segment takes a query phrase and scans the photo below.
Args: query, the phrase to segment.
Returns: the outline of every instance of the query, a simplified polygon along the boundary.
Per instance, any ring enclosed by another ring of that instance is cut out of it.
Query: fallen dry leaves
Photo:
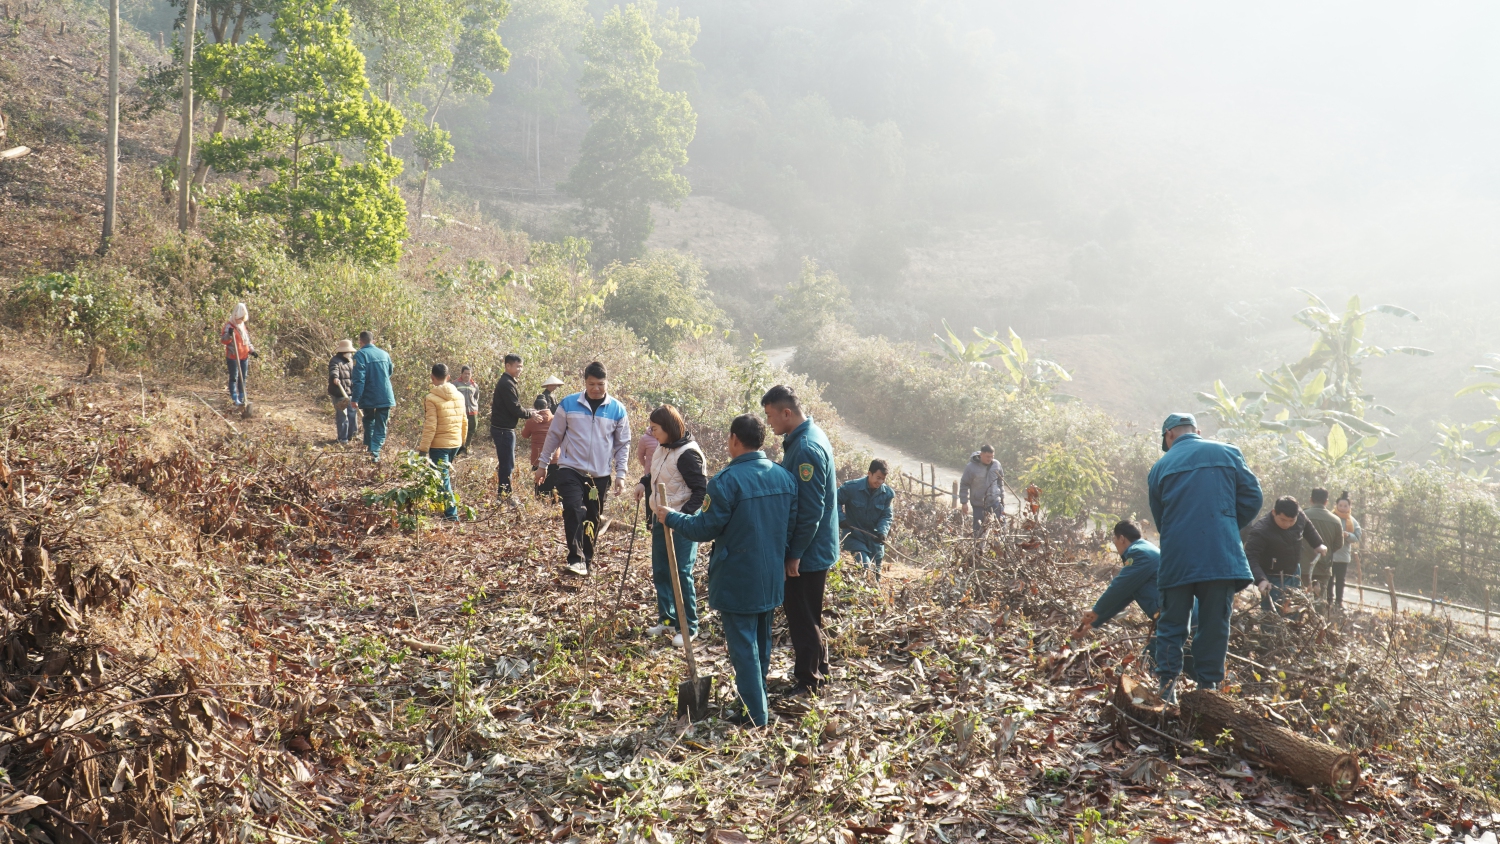
[[[236,437],[191,398],[104,382],[64,383],[0,368],[0,586],[5,639],[0,678],[0,838],[61,841],[825,841],[829,842],[1391,840],[1476,839],[1500,820],[1481,791],[1494,785],[1496,647],[1429,621],[1354,614],[1329,621],[1309,609],[1295,622],[1238,612],[1230,681],[1235,695],[1289,728],[1360,749],[1367,784],[1348,799],[1303,790],[1168,725],[1158,732],[1117,719],[1108,700],[1119,672],[1137,667],[1146,631],[1137,616],[1084,643],[1066,635],[1112,569],[1079,525],[1020,524],[984,544],[962,539],[949,513],[903,500],[896,549],[931,568],[929,576],[874,586],[852,568],[833,575],[827,620],[837,664],[831,693],[812,702],[777,701],[774,728],[750,733],[714,717],[693,725],[672,718],[681,654],[641,631],[655,613],[646,542],[637,541],[622,604],[614,602],[631,535],[629,505],[616,500],[593,579],[564,577],[556,515],[547,503],[481,508],[479,521],[401,535],[359,493],[392,482],[387,471],[263,418]],[[711,611],[698,651],[721,708],[732,706],[732,673]],[[490,467],[473,459],[458,464],[458,486],[472,502],[482,500]],[[790,654],[782,646],[773,658],[772,688],[786,685]]]

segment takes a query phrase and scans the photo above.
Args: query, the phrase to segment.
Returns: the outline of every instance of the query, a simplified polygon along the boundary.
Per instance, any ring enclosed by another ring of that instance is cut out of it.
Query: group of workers
[[[1123,520],[1113,528],[1113,544],[1122,557],[1123,567],[1074,632],[1080,636],[1107,623],[1134,601],[1155,624],[1153,648],[1161,698],[1175,705],[1177,680],[1185,671],[1199,688],[1216,689],[1223,683],[1234,594],[1253,583],[1260,590],[1264,611],[1283,606],[1286,591],[1299,587],[1303,563],[1310,564],[1316,593],[1334,609],[1342,605],[1344,582],[1352,547],[1363,535],[1345,492],[1333,511],[1326,510],[1328,491],[1316,488],[1306,511],[1290,496],[1279,498],[1269,514],[1258,516],[1263,500],[1260,484],[1235,446],[1202,438],[1192,414],[1173,413],[1162,423],[1162,456],[1147,476],[1151,513],[1160,535],[1160,548],[1144,539],[1137,525]],[[1185,660],[1184,645],[1191,628],[1192,647]]]
[[[743,710],[733,720],[763,726],[769,719],[767,689],[772,613],[781,606],[794,651],[792,696],[818,694],[831,676],[822,616],[826,578],[843,548],[878,577],[893,514],[885,461],[873,460],[865,477],[837,484],[832,446],[789,387],[777,384],[760,397],[765,420],[748,414],[734,418],[728,432],[729,463],[708,479],[705,456],[676,407],[654,408],[640,450],[644,474],[632,492],[647,505],[658,613],[649,634],[696,637],[699,624],[694,577],[698,543],[714,541],[708,576],[708,605],[719,612]],[[1256,584],[1266,610],[1282,604],[1286,591],[1300,587],[1303,565],[1309,563],[1317,594],[1332,606],[1341,605],[1350,548],[1362,535],[1346,492],[1329,512],[1326,490],[1314,489],[1308,509],[1283,496],[1263,518],[1261,486],[1237,447],[1201,437],[1192,414],[1173,413],[1162,423],[1162,456],[1147,477],[1152,518],[1161,536],[1158,549],[1128,520],[1115,525],[1112,540],[1125,565],[1077,628],[1078,635],[1106,624],[1133,601],[1154,621],[1154,657],[1162,698],[1174,704],[1190,628],[1193,646],[1185,670],[1199,688],[1216,689],[1223,680],[1234,594]],[[511,503],[517,425],[525,419],[535,490],[561,501],[567,571],[588,577],[607,496],[625,484],[632,435],[627,407],[608,392],[607,372],[599,361],[584,368],[582,391],[556,399],[561,379],[549,378],[530,408],[520,402],[521,357],[509,354],[493,395],[489,429],[498,454],[498,497]],[[371,461],[379,462],[393,399],[390,358],[365,331],[357,348],[342,340],[329,365],[329,396],[335,400],[338,440],[351,441],[360,426]],[[478,416],[478,386],[467,366],[451,384],[445,364],[432,366],[419,451],[441,470],[448,501],[443,518],[458,519],[448,466],[468,445]],[[959,485],[962,509],[972,513],[974,534],[983,535],[991,516],[1004,514],[1003,473],[988,444],[973,454]],[[241,313],[223,332],[231,354],[230,395],[243,402],[241,351],[252,352]],[[764,452],[767,430],[783,438],[779,465]],[[679,627],[671,579],[682,585],[685,618]]]

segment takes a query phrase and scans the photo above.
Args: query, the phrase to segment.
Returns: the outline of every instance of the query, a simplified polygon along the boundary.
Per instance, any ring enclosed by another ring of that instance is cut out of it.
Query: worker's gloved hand
[[[886,542],[886,538],[884,535],[874,534],[874,540],[879,544],[884,545]]]
[[[257,350],[251,350],[249,353],[250,357],[258,359],[259,355]]]
[[[1271,585],[1268,580],[1262,580],[1256,585],[1262,596],[1270,595]]]

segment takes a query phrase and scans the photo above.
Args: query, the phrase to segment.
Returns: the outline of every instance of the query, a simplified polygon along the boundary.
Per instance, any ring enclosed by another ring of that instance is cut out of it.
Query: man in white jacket
[[[627,470],[631,430],[627,412],[623,404],[607,394],[607,375],[603,365],[595,360],[584,369],[585,391],[564,397],[550,425],[535,474],[535,483],[540,484],[546,480],[547,468],[556,454],[555,490],[562,502],[568,570],[583,577],[589,574],[601,512],[612,484],[623,485]]]

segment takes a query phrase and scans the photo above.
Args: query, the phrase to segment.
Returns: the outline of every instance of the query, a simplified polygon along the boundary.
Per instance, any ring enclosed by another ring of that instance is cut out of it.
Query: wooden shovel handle
[[[673,588],[679,632],[682,638],[690,681],[696,683],[698,678],[692,642],[685,614],[685,605],[675,551],[675,546],[671,529],[663,521],[662,526]],[[657,501],[665,503],[666,491],[665,482],[656,484]]]

